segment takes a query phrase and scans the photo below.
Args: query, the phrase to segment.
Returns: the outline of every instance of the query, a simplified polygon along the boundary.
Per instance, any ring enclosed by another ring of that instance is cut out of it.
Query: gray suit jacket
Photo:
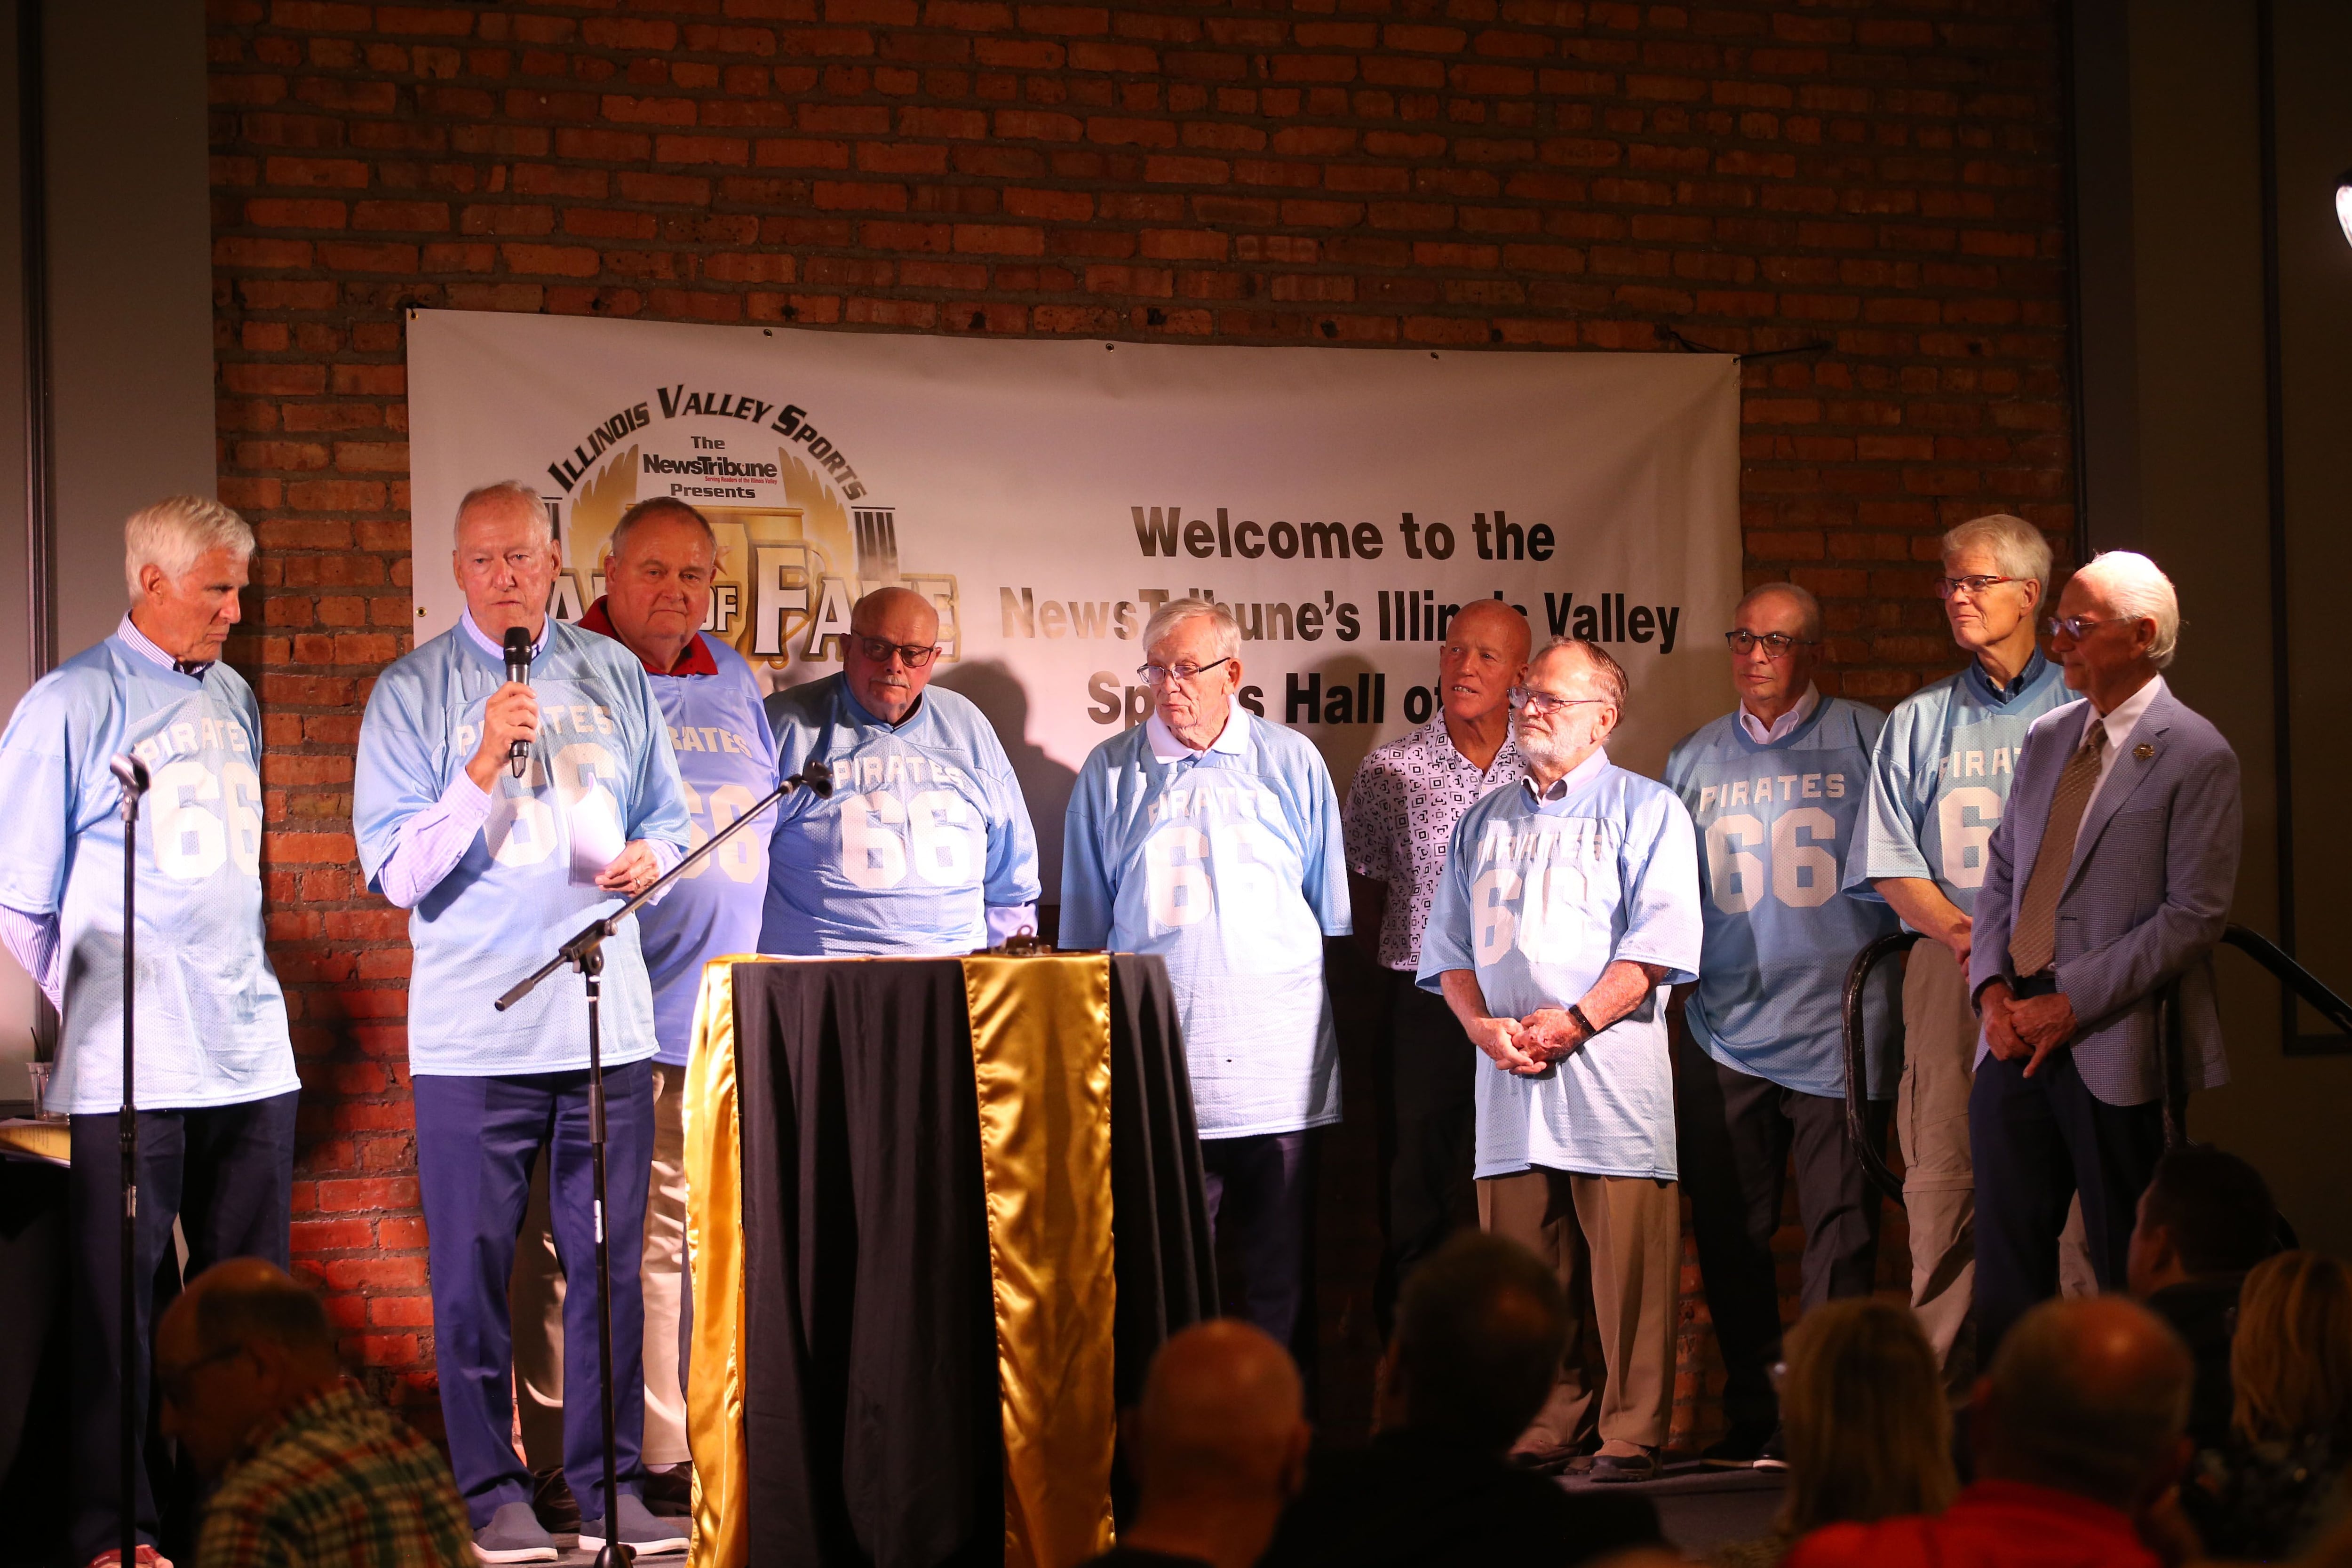
[[[2147,1103],[2163,1092],[2155,998],[2166,984],[2181,981],[2185,1079],[2192,1089],[2226,1082],[2227,1067],[2210,966],[2210,952],[2225,926],[2242,848],[2239,764],[2233,752],[2216,729],[2167,691],[2152,700],[2084,814],[2057,910],[2055,975],[2079,1022],[2071,1054],[2086,1085],[2100,1100],[2118,1106]],[[2094,710],[2079,700],[2038,719],[2021,747],[2011,797],[1990,841],[1986,876],[1975,903],[1970,973],[1971,995],[1998,977],[2014,983],[2008,947],[2018,907],[2034,866],[2060,773],[2084,737]]]

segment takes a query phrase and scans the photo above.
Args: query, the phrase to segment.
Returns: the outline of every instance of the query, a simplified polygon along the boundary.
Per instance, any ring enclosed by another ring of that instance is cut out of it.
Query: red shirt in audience
[[[1784,1568],[2159,1568],[2158,1558],[2141,1542],[2129,1518],[2113,1508],[2074,1494],[2025,1483],[1988,1479],[1970,1485],[1941,1516],[1908,1516],[1866,1524],[1836,1524],[1817,1531],[1801,1541],[1785,1560]]]

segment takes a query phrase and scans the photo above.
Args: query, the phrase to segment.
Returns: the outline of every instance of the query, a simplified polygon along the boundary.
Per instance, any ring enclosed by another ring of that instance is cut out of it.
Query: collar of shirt
[[[1768,727],[1742,704],[1738,710],[1739,723],[1745,733],[1759,744],[1771,744],[1791,734],[1808,720],[1822,701],[1817,688],[1811,682],[1793,706]]]
[[[719,666],[698,632],[690,637],[673,666],[667,669],[657,668],[642,655],[638,655],[647,673],[653,676],[670,677],[717,676]],[[608,596],[600,596],[576,623],[582,629],[592,631],[628,646],[614,627],[608,612]]]
[[[1465,755],[1455,745],[1440,713],[1408,737],[1435,759],[1452,769],[1477,774],[1482,780],[1498,776],[1519,765],[1520,756],[1509,726],[1492,762],[1482,771],[1474,760]]]
[[[1227,721],[1220,734],[1204,749],[1194,749],[1179,740],[1156,711],[1147,720],[1147,740],[1156,761],[1164,764],[1216,752],[1238,756],[1246,752],[1246,712],[1236,704],[1229,708]]]
[[[117,637],[132,651],[149,661],[163,668],[199,678],[212,661],[181,661],[153,642],[139,630],[131,617],[127,613],[117,626]]]
[[[469,610],[461,611],[460,624],[468,638],[494,660],[503,664],[505,655],[502,642],[493,640],[482,630],[472,617]],[[532,647],[531,653],[534,662],[544,649],[551,631],[553,617],[550,616],[544,625],[539,639]]]
[[[2155,700],[2166,689],[2163,678],[2158,675],[2152,678],[2112,710],[2097,719],[2105,726],[2107,738],[2106,753],[2111,756],[2119,751]],[[2083,735],[2088,736],[2087,723]]]
[[[1967,673],[1980,693],[1992,702],[2004,705],[2021,695],[2037,680],[2048,667],[2048,661],[2037,647],[2017,676],[2005,686],[1997,687],[1980,661],[1971,659]]]
[[[1989,1478],[1976,1480],[1961,1492],[1944,1516],[1966,1528],[1978,1525],[1976,1516],[1985,1513],[2007,1514],[2006,1529],[2025,1523],[2014,1516],[2026,1513],[2062,1521],[2092,1533],[2112,1537],[2137,1553],[2146,1553],[2131,1518],[2112,1507],[2081,1496],[2038,1484]]]
[[[919,693],[915,704],[903,718],[894,723],[874,713],[859,700],[852,690],[845,672],[836,678],[840,682],[840,694],[855,721],[861,725],[877,727],[896,734],[921,718],[926,710]]]
[[[1550,804],[1563,800],[1610,764],[1608,754],[1604,747],[1598,749],[1583,762],[1555,781],[1551,785],[1539,791],[1531,775],[1523,776],[1520,782],[1523,789],[1538,804]]]

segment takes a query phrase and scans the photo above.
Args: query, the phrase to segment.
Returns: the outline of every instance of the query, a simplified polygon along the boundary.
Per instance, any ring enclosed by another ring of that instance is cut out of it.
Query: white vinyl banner
[[[1230,603],[1242,624],[1244,704],[1314,739],[1343,792],[1364,752],[1433,716],[1442,634],[1455,605],[1497,596],[1523,608],[1537,638],[1582,635],[1610,648],[1633,682],[1615,760],[1654,775],[1673,741],[1732,703],[1721,637],[1740,589],[1738,498],[1738,373],[1730,356],[1195,346],[824,332],[420,310],[408,322],[415,632],[420,641],[453,626],[463,605],[450,564],[455,507],[468,489],[519,478],[544,496],[565,549],[553,609],[574,618],[600,594],[606,537],[627,505],[657,495],[688,500],[712,520],[722,551],[708,629],[740,650],[772,688],[837,671],[853,601],[870,587],[901,582],[940,605],[946,651],[934,679],[974,700],[994,720],[1036,819],[1048,902],[1056,897],[1062,816],[1076,769],[1092,747],[1148,714],[1139,632],[1157,605],[1190,594]]]

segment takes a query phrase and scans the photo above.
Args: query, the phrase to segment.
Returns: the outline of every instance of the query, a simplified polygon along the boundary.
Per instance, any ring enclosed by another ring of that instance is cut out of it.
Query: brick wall
[[[369,679],[409,642],[404,305],[873,330],[1536,351],[1802,350],[1747,364],[1742,514],[1750,577],[1795,575],[1830,605],[1833,686],[1885,702],[1952,662],[1926,582],[1937,527],[1995,508],[2071,528],[2056,75],[2051,0],[1717,0],[1689,5],[1548,0],[1304,0],[1297,5],[988,4],[988,0],[638,0],[630,4],[377,5],[328,0],[210,0],[211,136],[222,496],[254,519],[264,540],[248,633],[231,647],[266,706],[269,920],[308,1084],[294,1244],[385,1391],[429,1414],[431,1335],[404,1073],[402,918],[358,886],[348,819],[352,747]],[[1335,1151],[1327,1188],[1327,1415],[1350,1422],[1362,1408],[1370,1170],[1360,1117]],[[1701,1422],[1696,1300],[1686,1301],[1681,1436]]]

